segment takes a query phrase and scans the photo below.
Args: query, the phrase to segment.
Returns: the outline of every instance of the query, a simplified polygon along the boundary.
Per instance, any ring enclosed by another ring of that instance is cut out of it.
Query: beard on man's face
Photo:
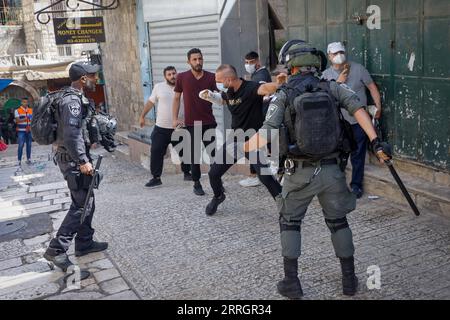
[[[166,77],[166,82],[170,85],[175,85],[176,83],[176,79],[175,77],[173,78],[167,79]]]
[[[96,90],[96,82],[94,81],[92,81],[88,79],[86,82],[85,87],[87,89],[92,92],[95,92]]]
[[[191,67],[194,71],[199,72],[201,72],[203,69],[203,65],[201,64],[200,64],[193,66],[192,64]]]

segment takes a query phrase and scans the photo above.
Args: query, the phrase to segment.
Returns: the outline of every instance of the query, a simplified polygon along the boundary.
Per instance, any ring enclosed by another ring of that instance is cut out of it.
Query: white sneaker
[[[255,187],[261,185],[261,183],[258,177],[250,177],[248,178],[243,180],[238,183],[243,187]]]

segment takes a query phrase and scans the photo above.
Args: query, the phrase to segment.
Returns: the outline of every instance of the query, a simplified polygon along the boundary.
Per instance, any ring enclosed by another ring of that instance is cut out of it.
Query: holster
[[[80,171],[71,171],[66,177],[66,181],[68,182],[68,186],[70,190],[74,191],[83,190],[88,190],[90,186],[94,179],[94,176],[90,176],[82,174]],[[94,189],[98,189],[100,183],[102,178],[100,174],[95,175]]]
[[[80,171],[74,171],[76,170],[68,172],[70,173],[66,175],[66,180],[68,184],[68,188],[72,191],[77,191],[81,189],[82,189],[82,175]]]
[[[350,153],[342,152],[341,153],[339,156],[339,166],[341,171],[344,172],[345,172],[346,168],[348,164],[349,156],[350,158]]]

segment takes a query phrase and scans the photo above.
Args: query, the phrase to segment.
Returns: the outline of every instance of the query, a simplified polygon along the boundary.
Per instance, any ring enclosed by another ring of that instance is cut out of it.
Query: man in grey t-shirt
[[[366,86],[368,88],[377,108],[376,119],[379,119],[381,115],[381,97],[378,89],[372,78],[365,67],[358,63],[347,61],[345,54],[346,50],[343,44],[339,42],[334,42],[329,45],[327,51],[328,57],[332,64],[332,66],[323,72],[323,78],[327,80],[334,80],[339,83],[345,84],[356,93],[360,100],[362,105],[367,106]],[[364,169],[367,146],[367,138],[364,132],[357,122],[355,118],[349,115],[348,111],[341,109],[344,117],[352,126],[358,147],[356,151],[351,156],[351,160],[353,169],[351,187],[357,198],[361,198],[363,194],[363,187]]]

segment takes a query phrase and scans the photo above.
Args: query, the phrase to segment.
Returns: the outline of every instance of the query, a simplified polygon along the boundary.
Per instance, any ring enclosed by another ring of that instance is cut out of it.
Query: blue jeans
[[[18,149],[18,160],[22,162],[23,148],[26,143],[26,145],[27,160],[31,160],[32,138],[31,132],[18,132],[18,138],[19,142]]]
[[[367,137],[364,131],[359,124],[352,125],[355,139],[357,143],[357,150],[351,154],[352,172],[352,177],[351,186],[352,188],[356,187],[362,190],[363,188],[364,171],[366,155],[367,147]]]

